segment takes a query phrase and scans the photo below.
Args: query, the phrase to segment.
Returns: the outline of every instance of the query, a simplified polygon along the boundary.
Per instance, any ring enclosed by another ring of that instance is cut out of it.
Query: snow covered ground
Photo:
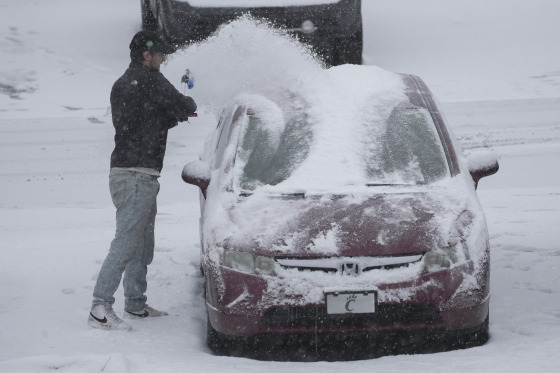
[[[86,324],[94,282],[114,231],[114,210],[108,192],[108,170],[113,131],[108,111],[110,86],[128,65],[128,42],[141,23],[138,0],[48,0],[5,0],[0,2],[0,171],[0,372],[171,372],[195,370],[202,372],[304,371],[469,372],[552,372],[560,370],[560,244],[560,178],[557,164],[560,159],[560,50],[557,45],[559,2],[552,0],[398,0],[363,0],[366,63],[394,71],[414,73],[424,78],[447,110],[448,119],[467,152],[478,147],[491,147],[499,156],[501,168],[498,174],[480,182],[479,195],[488,219],[492,250],[491,340],[479,348],[434,354],[389,356],[373,360],[330,363],[284,363],[212,356],[205,345],[205,318],[198,267],[198,192],[179,178],[182,165],[196,158],[206,134],[215,124],[214,108],[238,87],[260,81],[296,76],[309,64],[283,41],[263,35],[249,46],[240,42],[241,37],[214,41],[174,56],[162,72],[178,84],[182,67],[195,70],[198,85],[190,93],[201,105],[199,118],[172,130],[162,178],[156,230],[156,255],[149,272],[149,302],[170,312],[170,317],[136,322],[131,333],[111,333],[90,329]],[[122,290],[118,291],[115,309],[123,309]]]

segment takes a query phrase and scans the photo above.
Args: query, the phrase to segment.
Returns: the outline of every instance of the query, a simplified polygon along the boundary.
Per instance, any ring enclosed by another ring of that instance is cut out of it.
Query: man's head
[[[161,63],[165,61],[165,55],[167,55],[175,52],[176,48],[164,41],[161,35],[151,31],[140,31],[134,35],[129,47],[131,60],[139,62],[151,68],[158,70]]]

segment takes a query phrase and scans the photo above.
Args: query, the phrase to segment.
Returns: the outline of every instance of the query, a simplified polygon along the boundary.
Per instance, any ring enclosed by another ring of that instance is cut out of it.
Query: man
[[[159,191],[158,177],[162,168],[166,146],[168,130],[191,116],[196,116],[196,105],[193,99],[180,93],[159,71],[160,66],[175,49],[154,32],[140,31],[133,38],[130,44],[131,63],[125,73],[113,85],[110,98],[113,124],[115,128],[115,148],[111,155],[110,188],[111,196],[116,209],[116,233],[107,256],[102,266],[94,289],[92,306],[88,321],[89,326],[107,330],[130,330],[130,325],[117,316],[112,307],[115,300],[114,295],[122,278],[125,298],[124,317],[137,318],[164,316],[166,312],[159,311],[146,304],[147,267],[152,261],[154,250],[154,224],[157,210],[156,197]]]

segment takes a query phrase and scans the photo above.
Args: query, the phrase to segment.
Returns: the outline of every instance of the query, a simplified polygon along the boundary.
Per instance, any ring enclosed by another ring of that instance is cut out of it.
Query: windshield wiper
[[[419,185],[417,184],[407,184],[403,183],[401,184],[389,183],[367,183],[366,186],[368,187],[387,186],[397,186],[399,187],[410,186]]]
[[[273,198],[292,199],[304,199],[306,198],[306,194],[302,192],[297,192],[299,193],[286,193],[276,194],[272,194],[269,196]],[[239,193],[240,198],[241,197],[249,197],[253,195],[253,192],[245,191],[243,191]]]
[[[293,197],[302,198],[302,200],[306,196],[304,192],[297,192],[295,193],[282,193],[281,196],[284,197]]]

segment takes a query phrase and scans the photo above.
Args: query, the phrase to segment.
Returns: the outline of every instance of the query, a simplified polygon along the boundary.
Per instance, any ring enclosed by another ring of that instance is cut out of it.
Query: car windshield
[[[369,147],[366,151],[365,171],[371,184],[427,184],[438,180],[448,175],[447,161],[430,114],[426,109],[407,106],[397,106],[392,110],[385,123],[385,131],[378,137],[376,146]]]
[[[406,100],[395,105],[374,111],[385,113],[366,120],[358,127],[361,132],[353,134],[345,134],[346,138],[336,139],[327,145],[321,145],[324,135],[318,129],[322,124],[314,119],[310,109],[286,110],[275,107],[276,114],[272,114],[270,109],[253,112],[249,110],[238,148],[236,165],[239,169],[239,185],[242,190],[252,191],[261,186],[288,185],[287,190],[300,191],[308,190],[308,181],[318,174],[321,179],[321,187],[325,190],[333,183],[332,187],[354,185],[376,186],[381,185],[409,185],[428,184],[449,176],[448,163],[436,127],[428,110],[413,106]],[[332,170],[344,170],[345,166],[348,172],[342,172]]]
[[[248,121],[238,154],[238,158],[243,161],[244,166],[242,172],[240,183],[243,190],[252,190],[261,185],[276,185],[290,177],[292,172],[308,155],[313,135],[308,120],[308,115],[303,111],[290,111],[285,113],[285,123],[281,123],[284,128],[279,131],[272,131],[266,122],[266,118],[257,114],[248,115]]]

